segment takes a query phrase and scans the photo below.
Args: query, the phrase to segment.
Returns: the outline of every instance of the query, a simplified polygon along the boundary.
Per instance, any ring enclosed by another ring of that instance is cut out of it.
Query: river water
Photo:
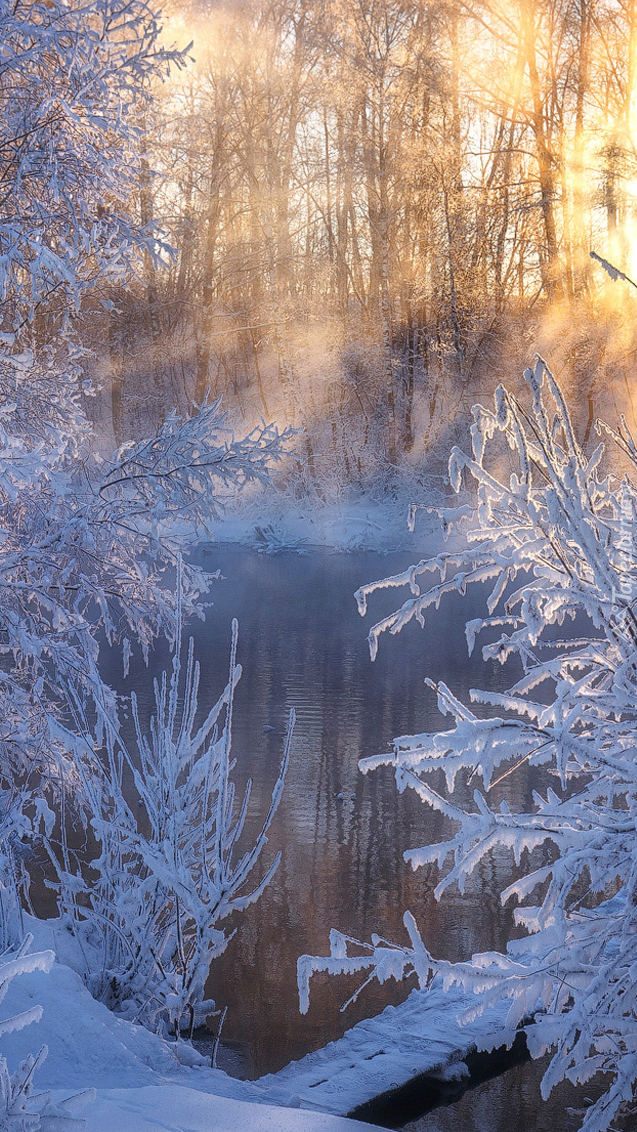
[[[450,726],[437,711],[434,693],[423,684],[426,676],[443,680],[463,699],[472,685],[503,690],[516,674],[512,668],[467,657],[464,621],[484,613],[484,592],[453,595],[428,616],[425,631],[413,623],[395,637],[383,635],[377,660],[371,664],[366,638],[369,626],[404,600],[401,591],[382,591],[371,599],[368,619],[359,618],[353,595],[359,584],[403,570],[414,559],[411,554],[327,553],[263,555],[238,547],[214,546],[198,553],[198,562],[224,576],[214,584],[205,623],[189,625],[202,669],[201,707],[216,700],[226,680],[232,616],[239,619],[239,659],[244,671],[236,693],[233,739],[237,786],[253,778],[253,828],[267,811],[283,748],[288,713],[294,707],[297,720],[286,787],[265,854],[282,850],[282,864],[265,894],[237,920],[237,934],[213,968],[208,991],[227,1012],[222,1039],[238,1050],[244,1073],[256,1076],[270,1072],[339,1036],[354,1023],[404,999],[414,983],[370,984],[344,1013],[339,1009],[362,980],[315,978],[308,1015],[299,1015],[295,963],[301,953],[327,954],[331,926],[364,941],[376,932],[388,939],[406,942],[401,916],[407,907],[414,913],[432,954],[456,960],[468,958],[475,950],[502,948],[512,927],[511,910],[501,908],[498,893],[511,878],[511,858],[503,851],[479,869],[464,896],[449,893],[439,905],[432,896],[438,875],[433,867],[413,872],[401,858],[405,848],[444,839],[451,830],[410,792],[399,795],[387,768],[362,776],[357,759],[387,750],[394,736]],[[529,805],[538,774],[523,768],[497,788],[513,808]],[[505,1124],[469,1123],[441,1110],[421,1125],[424,1132],[497,1130]],[[545,1124],[531,1122],[538,1091],[533,1068],[512,1071],[519,1075],[518,1106],[522,1109],[522,1093],[530,1097],[525,1127],[531,1132],[543,1132]],[[130,675],[148,711],[151,705],[151,673],[134,660]],[[484,1085],[486,1111],[499,1104],[493,1083]],[[510,1104],[499,1106],[509,1127]]]
[[[266,812],[282,752],[288,713],[294,707],[297,721],[284,797],[269,838],[272,852],[282,849],[282,863],[266,894],[237,921],[237,935],[213,969],[210,990],[220,1006],[228,1006],[223,1039],[242,1043],[257,1075],[273,1070],[336,1037],[355,1022],[406,996],[410,985],[372,985],[342,1014],[338,1009],[358,986],[356,980],[316,978],[308,1016],[298,1014],[296,959],[302,953],[326,954],[331,926],[362,940],[376,932],[392,940],[405,940],[402,915],[406,907],[416,915],[433,954],[464,959],[477,949],[501,947],[510,927],[510,912],[501,909],[497,895],[509,874],[506,854],[485,866],[465,897],[434,901],[435,869],[412,871],[402,860],[403,849],[447,836],[443,820],[425,809],[412,792],[399,795],[387,768],[364,776],[358,770],[358,758],[387,750],[394,736],[445,726],[424,676],[443,679],[462,697],[473,684],[503,688],[512,676],[506,669],[467,656],[463,621],[482,612],[483,593],[450,598],[422,631],[415,623],[395,637],[382,638],[377,660],[371,664],[366,638],[369,624],[403,600],[399,591],[384,591],[371,600],[369,618],[359,618],[353,595],[359,584],[406,568],[411,555],[347,554],[261,555],[242,548],[218,546],[202,552],[201,564],[221,571],[205,621],[190,626],[202,668],[201,707],[215,701],[226,680],[232,616],[239,619],[239,658],[244,670],[236,694],[232,747],[238,785],[252,777],[255,823]],[[151,676],[139,661],[130,674],[141,700],[151,701]],[[524,775],[506,780],[507,799],[518,806],[530,785]]]

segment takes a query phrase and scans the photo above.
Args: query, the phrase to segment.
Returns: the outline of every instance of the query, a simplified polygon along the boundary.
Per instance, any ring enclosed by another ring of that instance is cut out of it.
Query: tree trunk
[[[545,105],[542,95],[536,57],[536,31],[533,6],[523,2],[521,6],[521,25],[523,32],[525,54],[531,89],[531,122],[536,145],[542,212],[546,245],[546,254],[541,261],[541,270],[544,287],[550,299],[558,300],[563,297],[562,266],[560,261],[555,214],[555,200],[554,159],[549,144],[549,123],[545,116]]]

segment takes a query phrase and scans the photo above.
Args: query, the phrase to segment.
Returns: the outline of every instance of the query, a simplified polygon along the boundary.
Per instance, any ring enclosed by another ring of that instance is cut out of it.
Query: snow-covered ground
[[[77,1117],[86,1119],[86,1132],[310,1132],[355,1132],[372,1126],[327,1114],[261,1103],[258,1089],[250,1083],[237,1080],[209,1066],[183,1042],[180,1046],[182,1062],[176,1059],[173,1046],[155,1035],[116,1016],[90,996],[78,975],[67,965],[56,960],[49,973],[37,971],[14,977],[0,1008],[3,1019],[40,1005],[43,1009],[41,1020],[0,1038],[0,1052],[7,1060],[10,1072],[43,1045],[49,1047],[46,1059],[36,1072],[34,1092],[50,1091],[55,1102],[86,1090],[90,1091],[76,1103]],[[30,919],[28,927],[35,937],[31,951],[56,948],[60,954],[73,955],[68,933],[53,921],[39,922]]]
[[[378,1017],[358,1023],[339,1040],[255,1082],[237,1080],[212,1067],[187,1042],[180,1042],[178,1058],[173,1044],[117,1016],[91,997],[75,970],[58,959],[49,972],[38,970],[13,978],[2,1007],[3,1019],[43,1006],[41,1021],[0,1038],[0,1050],[12,1070],[44,1044],[49,1054],[37,1072],[36,1091],[49,1091],[56,1105],[72,1099],[72,1107],[86,1122],[86,1132],[271,1132],[355,1132],[372,1126],[343,1118],[344,1114],[422,1074],[437,1080],[457,1080],[469,1074],[463,1059],[470,1048],[489,1048],[511,1042],[516,1033],[506,1029],[504,1003],[461,1026],[456,1018],[472,1005],[472,996],[465,991],[416,990],[398,1007],[387,1007]],[[38,921],[27,916],[29,932],[35,937],[31,951],[56,951],[72,965],[78,962],[75,939],[56,920]]]
[[[341,1132],[372,1131],[372,1125],[328,1115],[246,1102],[199,1091],[194,1088],[171,1084],[159,1084],[139,1088],[98,1090],[95,1100],[87,1112],[87,1132],[193,1132]]]

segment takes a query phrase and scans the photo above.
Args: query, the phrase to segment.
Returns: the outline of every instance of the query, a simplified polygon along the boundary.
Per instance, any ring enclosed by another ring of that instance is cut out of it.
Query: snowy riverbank
[[[270,1104],[254,1084],[233,1079],[220,1070],[211,1068],[184,1042],[180,1048],[182,1063],[176,1059],[172,1044],[116,1016],[90,996],[76,973],[68,966],[56,960],[49,973],[36,971],[13,978],[2,1004],[1,1018],[12,1017],[39,1005],[43,1008],[41,1020],[5,1035],[0,1041],[0,1053],[6,1057],[10,1072],[44,1045],[49,1049],[44,1063],[35,1071],[34,1094],[50,1092],[54,1102],[88,1091],[71,1106],[77,1120],[86,1120],[86,1132],[184,1132],[276,1132],[353,1132],[372,1128],[365,1123],[343,1120],[336,1116]],[[39,922],[29,918],[28,927],[35,937],[31,951],[53,948],[71,954],[68,933],[53,921]]]
[[[208,1132],[354,1132],[372,1126],[343,1118],[344,1114],[422,1074],[438,1080],[455,1080],[468,1074],[463,1059],[469,1049],[512,1041],[513,1035],[504,1029],[504,1013],[492,1010],[462,1028],[455,1020],[469,996],[437,989],[412,993],[407,1001],[353,1027],[340,1039],[273,1074],[253,1082],[238,1080],[211,1066],[187,1043],[181,1042],[177,1059],[173,1044],[118,1017],[90,996],[77,973],[57,959],[48,973],[38,970],[13,978],[2,1006],[3,1019],[42,1006],[42,1020],[12,1032],[0,1041],[0,1052],[6,1057],[10,1072],[45,1044],[49,1053],[37,1071],[35,1093],[50,1092],[55,1104],[73,1096],[72,1108],[86,1123],[86,1132]],[[34,936],[33,950],[53,950],[73,962],[75,942],[57,920],[38,921],[28,916],[27,928]]]
[[[295,498],[288,490],[249,488],[233,495],[219,515],[212,519],[207,532],[202,533],[202,542],[211,537],[217,542],[240,543],[268,554],[288,550],[302,551],[315,545],[343,552],[360,550],[384,552],[413,549],[415,554],[435,553],[440,548],[441,536],[440,521],[436,515],[427,513],[426,508],[442,503],[444,496],[442,481],[424,483],[416,478],[403,478],[385,492],[378,490],[360,494],[346,493],[337,499],[323,498],[314,491]],[[408,520],[412,504],[418,504],[418,515],[414,530],[409,529]]]

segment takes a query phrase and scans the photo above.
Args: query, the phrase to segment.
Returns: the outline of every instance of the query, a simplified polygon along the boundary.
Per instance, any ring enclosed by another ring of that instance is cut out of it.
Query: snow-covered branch
[[[280,771],[273,789],[271,805],[259,834],[248,846],[242,840],[252,789],[249,781],[238,805],[232,779],[231,736],[234,692],[242,670],[236,662],[238,627],[234,621],[228,684],[203,721],[197,722],[200,674],[192,639],[184,649],[178,629],[171,674],[155,681],[155,712],[147,734],[141,725],[135,693],[131,698],[137,750],[130,754],[120,733],[107,735],[107,771],[95,763],[90,746],[75,756],[92,814],[92,830],[102,849],[91,869],[98,875],[92,884],[64,866],[64,855],[51,853],[60,874],[62,904],[92,961],[86,974],[93,993],[131,1018],[178,1035],[181,1023],[200,1024],[215,1006],[203,996],[211,962],[225,950],[232,933],[227,932],[227,921],[259,898],[279,865],[278,853],[257,882],[252,875],[268,842],[267,834],[280,800],[288,762],[294,717],[291,713]]]
[[[630,477],[613,475],[603,441],[588,457],[578,443],[562,393],[541,357],[525,374],[532,396],[528,406],[500,387],[493,410],[474,408],[471,453],[453,449],[449,466],[452,485],[458,493],[465,475],[475,482],[476,504],[472,524],[467,527],[468,508],[442,510],[443,526],[462,535],[463,546],[418,563],[400,575],[361,587],[357,597],[362,615],[376,589],[405,586],[411,593],[399,610],[375,625],[369,635],[372,658],[384,631],[397,632],[414,617],[427,629],[427,610],[453,591],[463,594],[469,584],[490,584],[486,617],[467,623],[469,652],[484,629],[494,638],[483,649],[484,661],[517,658],[521,674],[505,694],[473,689],[471,699],[498,712],[481,719],[443,684],[436,686],[439,710],[454,719],[451,730],[397,738],[390,753],[361,760],[364,773],[384,764],[393,767],[398,789],[412,788],[426,805],[450,818],[456,831],[446,842],[407,850],[404,857],[414,868],[435,862],[442,874],[435,892],[437,899],[454,883],[462,892],[468,877],[495,847],[506,847],[522,875],[502,892],[502,901],[516,900],[515,920],[527,933],[509,944],[506,954],[478,954],[466,963],[453,964],[430,956],[411,915],[405,914],[409,943],[400,947],[375,938],[351,955],[341,936],[333,938],[330,958],[302,957],[298,981],[305,1006],[312,972],[362,970],[382,980],[415,972],[424,987],[437,975],[448,985],[458,983],[476,994],[474,1014],[503,999],[509,1002],[508,1023],[512,1028],[534,1016],[526,1031],[532,1054],[554,1050],[543,1088],[547,1091],[561,1078],[582,1082],[600,1070],[613,1076],[608,1092],[585,1113],[585,1132],[604,1131],[620,1105],[630,1100],[637,1075],[637,997],[634,974],[637,957],[637,555],[636,489]],[[493,803],[493,787],[522,767],[542,767],[554,784],[534,793],[532,810],[513,812],[505,802]],[[599,436],[610,435],[634,464],[635,444],[624,420],[616,433],[599,423]],[[471,803],[455,798],[456,783],[476,785]],[[433,787],[432,773],[444,771],[447,793]],[[544,844],[552,846],[549,853],[528,855]],[[578,618],[578,635],[564,628]]]

